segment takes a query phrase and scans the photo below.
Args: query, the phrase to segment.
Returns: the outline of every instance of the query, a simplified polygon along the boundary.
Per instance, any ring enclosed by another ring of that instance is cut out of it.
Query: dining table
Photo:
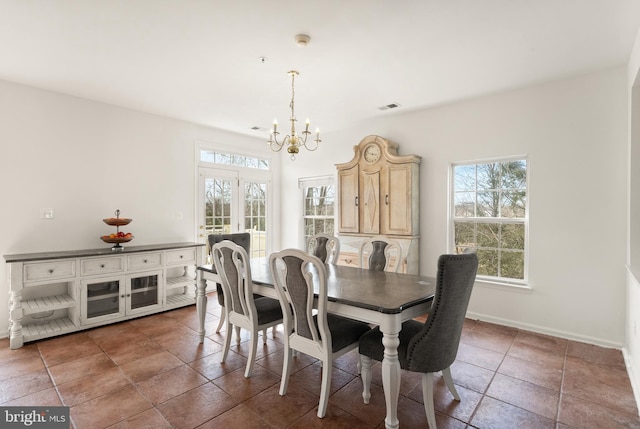
[[[385,426],[389,429],[399,428],[397,409],[400,387],[401,368],[398,358],[399,333],[403,322],[427,314],[435,293],[436,278],[418,275],[372,270],[326,263],[327,273],[328,303],[326,311],[378,326],[383,334],[384,356],[382,363],[382,377],[386,408]],[[219,283],[219,278],[213,265],[202,265],[197,268],[198,278],[196,290],[196,305],[199,318],[199,332],[200,342],[204,342],[207,295],[207,281]],[[252,258],[250,264],[254,293],[278,299],[269,265],[268,258]]]

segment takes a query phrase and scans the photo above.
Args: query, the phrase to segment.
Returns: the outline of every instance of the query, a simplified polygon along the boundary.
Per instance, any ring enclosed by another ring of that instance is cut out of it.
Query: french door
[[[209,234],[224,234],[240,232],[247,232],[251,233],[250,257],[265,257],[270,244],[269,228],[270,220],[268,215],[270,179],[263,174],[253,174],[232,170],[199,167],[198,199],[199,203],[198,211],[199,215],[199,240],[205,244]]]

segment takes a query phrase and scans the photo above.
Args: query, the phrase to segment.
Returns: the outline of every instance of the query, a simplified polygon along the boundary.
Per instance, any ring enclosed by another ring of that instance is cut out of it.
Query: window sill
[[[526,284],[521,284],[502,282],[488,279],[476,278],[475,283],[480,286],[495,289],[508,290],[508,291],[524,293],[533,293],[533,288]]]

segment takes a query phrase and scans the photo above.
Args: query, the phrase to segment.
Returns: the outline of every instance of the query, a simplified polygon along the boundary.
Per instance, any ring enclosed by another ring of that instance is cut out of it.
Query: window
[[[452,200],[451,223],[453,240],[452,247],[455,252],[461,253],[469,249],[477,252],[479,263],[477,276],[504,282],[524,283],[527,278],[527,246],[526,239],[528,235],[528,194],[527,189],[528,167],[526,158],[517,158],[470,164],[454,164],[452,170]]]
[[[335,221],[334,217],[335,209],[336,192],[332,177],[320,177],[318,178],[308,178],[300,179],[299,186],[303,191],[303,199],[304,247],[306,248],[309,238],[318,233],[325,233],[330,235],[334,235],[334,227]]]
[[[200,151],[200,161],[207,163],[226,165],[259,169],[268,170],[270,169],[269,162],[268,160],[255,157],[237,154],[227,153],[212,150],[202,149]]]

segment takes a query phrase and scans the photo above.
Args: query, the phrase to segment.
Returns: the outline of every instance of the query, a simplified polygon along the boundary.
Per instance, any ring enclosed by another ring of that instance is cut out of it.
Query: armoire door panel
[[[411,206],[412,202],[411,175],[411,170],[402,164],[398,166],[389,166],[386,172],[385,183],[385,190],[383,212],[383,234],[411,234]]]
[[[380,230],[380,174],[379,170],[374,172],[361,172],[362,191],[361,194],[363,198],[361,210],[362,216],[361,232],[369,234],[378,234]]]
[[[355,233],[359,232],[359,192],[358,171],[357,167],[349,170],[343,170],[339,172],[338,188],[340,209],[339,212],[339,232]]]

